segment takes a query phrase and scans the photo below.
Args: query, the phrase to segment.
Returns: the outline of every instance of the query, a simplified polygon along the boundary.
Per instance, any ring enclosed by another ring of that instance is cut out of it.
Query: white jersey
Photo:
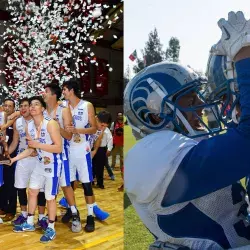
[[[59,123],[61,128],[64,128],[63,117],[62,113],[65,106],[63,104],[59,104],[56,109],[49,114],[47,110],[44,111],[44,116],[52,119],[56,119]],[[62,136],[62,141],[63,149],[62,154],[63,160],[67,160],[67,158],[69,147],[69,141],[63,137]]]
[[[36,149],[38,154],[37,158],[40,164],[39,163],[35,170],[44,175],[53,176],[60,176],[61,170],[61,165],[60,154],[47,152],[40,149]],[[43,120],[41,127],[40,133],[38,136],[37,131],[33,120],[29,121],[28,126],[28,132],[32,139],[36,141],[38,137],[39,142],[43,144],[47,144],[51,145],[53,142],[47,129],[48,122],[52,119],[45,117]]]
[[[80,101],[76,107],[74,109],[73,107],[69,105],[70,107],[71,112],[74,126],[79,129],[87,128],[89,127],[88,114],[88,102],[86,101],[80,100]],[[80,150],[79,151],[87,153],[90,152],[89,135],[87,134],[73,134],[73,136],[71,140],[70,141],[70,150],[75,150],[75,146],[76,147]]]
[[[89,141],[91,150],[92,149],[94,145],[95,142],[101,134],[103,132],[100,130],[96,130],[98,131],[94,134],[89,135]]]
[[[0,126],[4,124],[5,124],[5,117],[4,112],[0,112]]]
[[[22,117],[21,117],[16,120],[16,129],[18,132],[19,136],[18,153],[18,154],[23,152],[24,150],[28,148],[28,146],[26,138],[26,131],[28,124],[29,121],[27,121]]]
[[[145,225],[153,235],[157,237],[157,240],[180,246],[186,246],[193,250],[209,249],[212,250],[219,250],[242,246],[250,244],[250,226],[245,223],[245,217],[240,215],[241,210],[245,204],[244,197],[244,191],[241,185],[237,183],[211,193],[199,198],[177,204],[169,205],[165,202],[168,196],[168,188],[181,162],[186,155],[197,143],[196,141],[188,138],[172,131],[160,131],[147,136],[140,141],[129,151],[125,160],[125,185],[126,191],[134,207]],[[189,181],[182,176],[183,181],[179,183],[180,188],[176,192],[177,197],[182,195],[180,190],[184,190]]]

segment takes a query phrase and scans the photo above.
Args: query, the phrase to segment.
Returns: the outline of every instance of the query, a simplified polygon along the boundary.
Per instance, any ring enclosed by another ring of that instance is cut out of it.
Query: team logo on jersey
[[[73,141],[76,143],[80,143],[81,141],[81,139],[80,134],[74,134],[73,137]]]
[[[39,142],[43,144],[46,144],[46,142],[44,138],[39,138]]]
[[[19,148],[19,153],[21,153],[26,149],[21,148],[20,150]]]
[[[21,138],[25,137],[26,135],[26,133],[22,131],[19,133],[19,134]]]
[[[50,158],[45,156],[44,159],[44,165],[47,165],[51,163],[51,162]]]
[[[75,120],[82,121],[82,117],[78,115],[75,115],[74,118]]]
[[[52,169],[50,168],[46,168],[44,169],[46,173],[52,173]]]
[[[38,153],[38,158],[39,162],[42,162],[42,158]]]

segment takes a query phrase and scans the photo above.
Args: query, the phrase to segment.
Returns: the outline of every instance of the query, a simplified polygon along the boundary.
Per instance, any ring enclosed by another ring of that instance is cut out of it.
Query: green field
[[[124,249],[127,250],[144,250],[148,249],[149,246],[154,240],[153,236],[150,234],[141,221],[136,213],[129,200],[125,192],[124,199],[124,206],[125,226],[124,224],[125,234]],[[125,156],[128,151],[136,142],[132,134],[131,129],[129,126],[125,126],[125,143],[124,150]],[[126,172],[126,167],[125,170]]]

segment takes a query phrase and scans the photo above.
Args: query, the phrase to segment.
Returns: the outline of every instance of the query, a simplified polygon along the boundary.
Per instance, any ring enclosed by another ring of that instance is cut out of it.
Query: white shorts
[[[55,176],[56,177],[47,176],[43,175],[35,170],[34,170],[31,175],[30,179],[29,188],[34,189],[44,189],[45,195],[46,200],[53,200],[58,193],[59,179],[59,177]]]
[[[71,167],[70,163],[69,165],[69,160],[63,160],[62,168],[61,173],[60,180],[59,178],[59,183],[60,187],[64,187],[72,185],[71,184],[71,182],[75,180],[75,171],[73,167]]]
[[[81,156],[81,158],[79,158],[79,155],[74,155],[74,151],[72,150],[71,150],[69,158],[70,159],[69,164],[70,162],[70,166],[72,166],[74,170],[74,180],[76,180],[76,179],[83,183],[88,183],[93,181],[92,167],[92,163],[91,154],[90,152],[85,155]],[[77,177],[75,176],[78,175]]]
[[[28,184],[32,173],[36,165],[36,157],[29,157],[18,161],[16,166],[15,173],[15,185],[14,183],[15,188],[23,189],[28,187]]]

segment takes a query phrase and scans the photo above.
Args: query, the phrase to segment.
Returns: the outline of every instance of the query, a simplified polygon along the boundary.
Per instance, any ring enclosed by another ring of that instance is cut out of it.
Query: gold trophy
[[[10,157],[9,155],[7,142],[5,140],[5,134],[2,132],[0,132],[0,164],[8,164],[12,161],[10,161]]]

